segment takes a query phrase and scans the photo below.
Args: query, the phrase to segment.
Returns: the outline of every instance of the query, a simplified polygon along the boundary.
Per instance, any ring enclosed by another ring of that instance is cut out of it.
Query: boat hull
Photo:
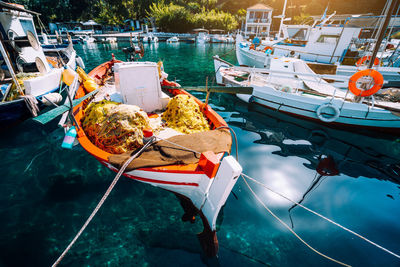
[[[204,225],[204,229],[199,238],[206,253],[209,257],[215,256],[218,250],[218,245],[216,235],[216,221],[219,211],[225,203],[242,170],[240,166],[232,156],[225,156],[221,153],[215,156],[220,160],[217,166],[206,158],[208,164],[199,166],[199,163],[183,165],[170,165],[157,167],[141,168],[124,172],[123,175],[131,179],[142,182],[173,192],[178,196],[185,211],[184,218],[190,218],[192,221],[195,215],[200,215]],[[80,126],[77,132],[79,142],[83,148],[97,159],[102,164],[114,172],[119,172],[118,168],[110,163],[109,158],[111,155],[92,144]],[[185,94],[193,98],[199,105],[205,116],[211,123],[213,129],[223,126],[227,126],[226,122],[214,111],[210,107],[181,89],[177,88],[175,89],[168,89],[172,95]],[[121,62],[112,60],[101,65],[90,72],[89,76],[103,77],[115,63]],[[82,103],[74,108],[74,115],[77,122],[80,123],[83,116],[83,105],[86,103]],[[76,94],[77,99],[85,94],[84,89],[81,85]],[[212,171],[212,175],[205,166],[210,166],[209,162],[217,172]]]
[[[32,115],[31,114],[25,103],[26,102],[22,99],[12,100],[14,101],[5,102],[1,102],[0,105],[0,128],[2,129],[6,129],[30,117]]]

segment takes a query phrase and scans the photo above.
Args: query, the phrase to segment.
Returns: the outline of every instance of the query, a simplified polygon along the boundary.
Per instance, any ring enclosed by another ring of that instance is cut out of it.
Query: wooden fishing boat
[[[169,82],[165,79],[160,82],[160,78],[156,63],[148,62],[122,62],[114,59],[93,69],[88,75],[99,81],[105,81],[94,99],[86,100],[74,108],[73,113],[78,124],[77,137],[82,147],[104,165],[113,171],[117,171],[127,157],[123,156],[119,166],[115,162],[122,156],[109,153],[92,142],[85,131],[82,122],[85,115],[85,108],[88,104],[103,100],[102,95],[108,95],[113,99],[114,95],[113,91],[115,78],[122,88],[123,84],[122,69],[126,68],[128,72],[134,69],[142,75],[128,74],[129,93],[150,85],[146,83],[151,80],[153,87],[147,90],[156,92],[156,97],[159,92],[157,88],[161,90],[160,83],[173,87],[163,90],[161,95],[161,102],[166,101],[172,97],[179,95],[185,95],[196,102],[209,123],[211,130],[207,132],[183,135],[173,135],[166,136],[154,145],[158,145],[167,140],[170,148],[182,150],[192,154],[196,151],[202,152],[194,162],[184,164],[179,161],[157,166],[146,163],[153,160],[152,156],[146,157],[147,150],[137,158],[138,162],[143,155],[142,163],[129,170],[125,171],[123,175],[134,180],[149,184],[172,192],[177,195],[185,212],[182,221],[193,221],[196,215],[200,215],[204,226],[204,231],[198,236],[207,255],[212,256],[216,255],[218,248],[216,233],[216,221],[219,211],[224,204],[241,172],[241,168],[234,158],[221,151],[210,152],[208,147],[200,147],[197,143],[213,141],[206,136],[216,133],[228,135],[230,141],[226,144],[230,151],[231,137],[226,122],[211,108],[185,91],[177,87],[175,83]],[[84,86],[80,86],[76,94],[76,99],[86,94]],[[125,95],[121,88],[122,96],[123,104],[132,104],[129,96]],[[147,108],[143,109],[155,119],[158,115]],[[186,143],[179,143],[179,138],[185,139]],[[215,140],[220,141],[217,136]],[[155,97],[150,97],[153,101]],[[162,135],[161,131],[158,136]]]

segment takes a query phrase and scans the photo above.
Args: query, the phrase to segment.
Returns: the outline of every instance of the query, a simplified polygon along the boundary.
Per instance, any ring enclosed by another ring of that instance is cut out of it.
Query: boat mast
[[[380,29],[379,28],[378,36],[371,58],[368,65],[368,68],[372,68],[378,51],[382,42],[387,28],[391,19],[391,17],[397,4],[398,0],[388,0],[388,8],[386,9],[385,16],[385,20]]]
[[[280,16],[281,18],[279,30],[279,34],[278,39],[281,35],[281,34],[283,23],[285,17],[285,13],[287,4],[287,0],[285,0],[284,3],[284,4],[281,16]]]

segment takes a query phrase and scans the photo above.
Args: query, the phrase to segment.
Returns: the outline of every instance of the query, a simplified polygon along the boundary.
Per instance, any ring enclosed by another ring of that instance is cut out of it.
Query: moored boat
[[[50,104],[56,100],[57,104],[61,97],[59,94],[50,96],[50,93],[56,92],[59,89],[63,68],[52,68],[49,64],[42,48],[39,43],[32,16],[41,14],[26,9],[20,5],[11,4],[0,1],[0,9],[1,25],[6,34],[1,42],[1,55],[3,60],[3,64],[1,73],[0,114],[0,123],[2,130],[32,116],[36,116],[41,109],[45,107],[45,103]]]
[[[371,130],[388,132],[397,135],[400,131],[400,105],[395,99],[400,90],[394,89],[383,90],[375,94],[383,84],[383,76],[374,70],[365,70],[355,73],[348,81],[348,91],[342,90],[328,83],[320,76],[313,74],[305,62],[299,59],[289,58],[271,58],[269,64],[270,68],[264,69],[236,67],[223,63],[216,57],[215,62],[215,69],[217,73],[217,81],[221,84],[232,86],[250,86],[254,88],[252,95],[237,95],[244,101],[304,119],[312,120],[330,127],[343,128],[350,130],[365,128]],[[370,90],[364,90],[356,86],[365,76],[373,84],[366,87]],[[335,76],[327,77],[335,80]],[[374,94],[374,97],[369,97]]]
[[[129,178],[171,191],[177,195],[185,212],[182,221],[193,221],[196,215],[200,215],[204,225],[204,231],[198,236],[207,255],[212,256],[216,255],[218,247],[216,236],[216,219],[221,208],[224,204],[241,171],[241,167],[232,156],[226,154],[230,152],[231,138],[226,122],[211,108],[180,88],[177,84],[166,80],[165,74],[156,63],[148,62],[131,62],[125,63],[113,59],[100,65],[88,74],[102,84],[96,96],[89,101],[85,101],[74,108],[74,117],[78,124],[77,131],[78,140],[82,147],[108,168],[114,171],[118,171],[126,160],[131,157],[131,153],[146,143],[145,138],[139,146],[120,155],[114,150],[109,150],[111,144],[103,145],[100,141],[103,131],[94,136],[86,125],[96,104],[103,103],[136,110],[141,118],[148,117],[155,140],[162,140],[153,143],[128,166],[123,175]],[[193,106],[192,115],[186,118],[186,122],[176,117],[181,109],[173,106],[183,100],[184,106]],[[186,123],[192,119],[204,121],[202,130],[193,130],[201,124],[186,125],[179,128],[174,127],[181,123]],[[139,127],[135,132],[130,134],[142,136],[149,134],[149,130]],[[77,92],[76,97],[82,97],[87,93],[82,85]],[[107,123],[111,122],[111,116],[105,115]],[[161,85],[168,86],[161,91]],[[110,99],[115,102],[101,102]],[[162,123],[161,118],[166,121],[166,125]],[[119,130],[112,127],[111,132]],[[115,132],[115,138],[120,139]]]

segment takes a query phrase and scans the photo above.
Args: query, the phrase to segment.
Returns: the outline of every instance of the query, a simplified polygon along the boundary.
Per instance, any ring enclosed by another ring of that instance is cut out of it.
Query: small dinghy
[[[83,148],[108,168],[117,172],[132,155],[137,156],[124,171],[123,176],[173,192],[179,199],[184,210],[183,221],[194,221],[197,214],[202,220],[205,229],[198,237],[207,256],[215,256],[218,250],[218,244],[216,236],[216,219],[221,208],[225,203],[242,170],[237,161],[230,155],[232,140],[227,123],[211,108],[180,88],[178,84],[166,80],[167,74],[162,71],[161,64],[150,62],[122,62],[114,59],[97,67],[89,73],[88,78],[94,80],[100,85],[98,94],[76,106],[73,112],[77,125],[77,137]],[[87,93],[83,84],[77,91],[77,99]],[[142,153],[138,152],[144,145],[148,146]]]

